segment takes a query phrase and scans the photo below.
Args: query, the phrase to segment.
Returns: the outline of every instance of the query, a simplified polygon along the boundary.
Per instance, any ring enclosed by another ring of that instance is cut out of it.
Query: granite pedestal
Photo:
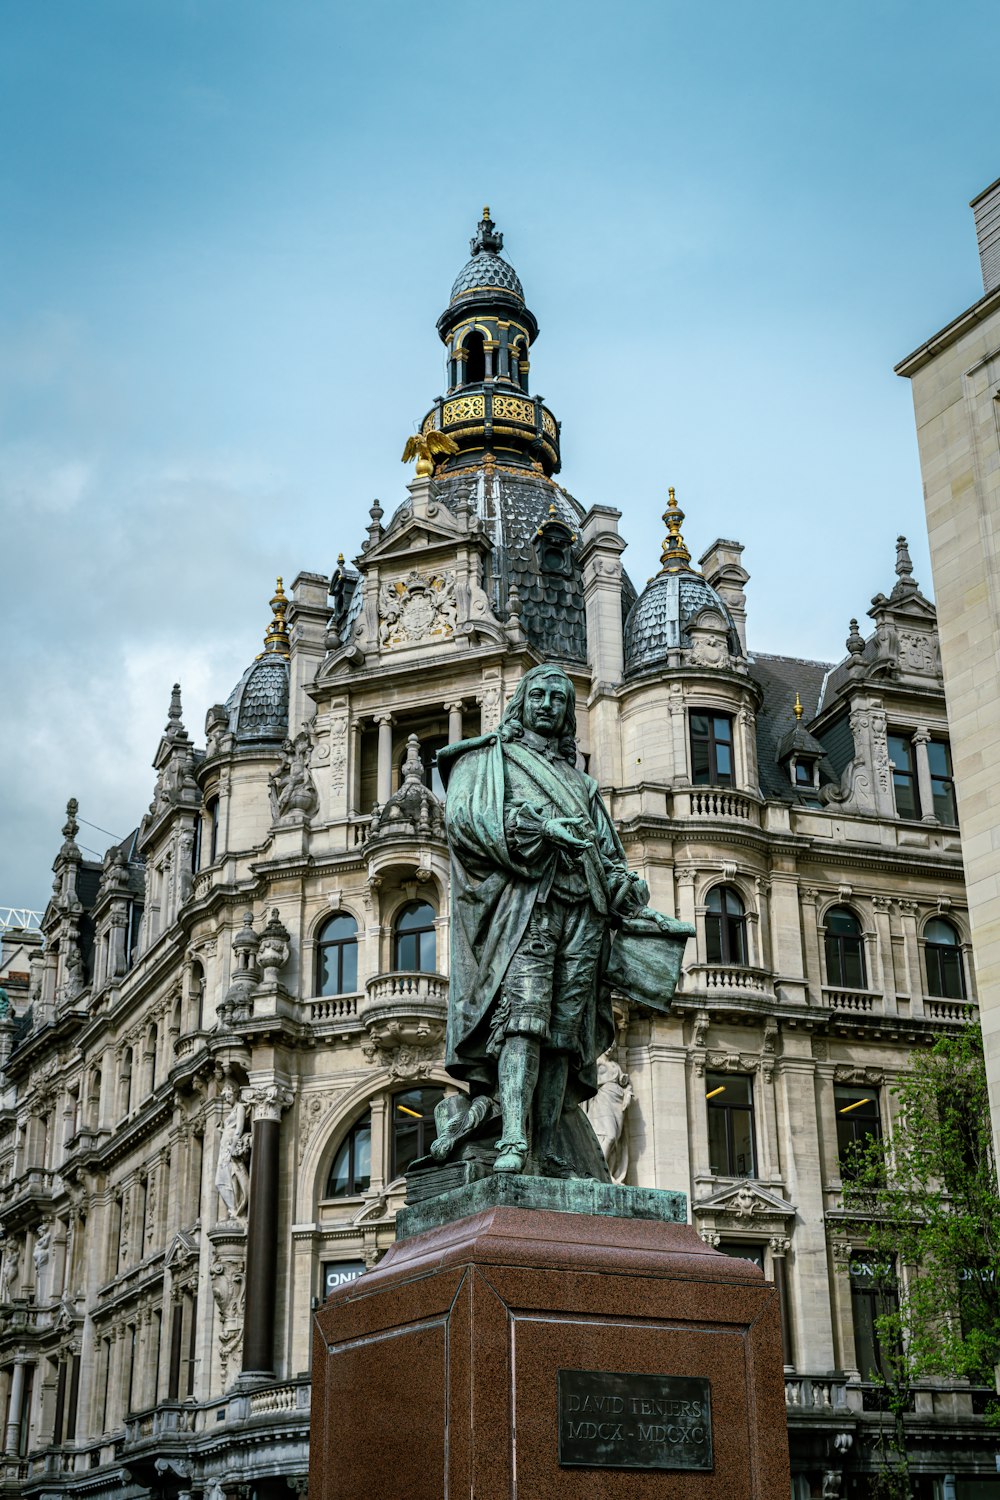
[[[500,1179],[494,1192],[477,1184],[479,1211],[401,1238],[376,1269],[333,1295],[315,1315],[310,1500],[538,1500],[763,1500],[790,1493],[778,1296],[755,1266],[708,1249],[689,1225],[675,1221],[678,1195],[662,1194],[661,1217],[618,1217],[606,1210],[584,1213],[512,1205],[508,1198],[532,1197],[530,1186]]]

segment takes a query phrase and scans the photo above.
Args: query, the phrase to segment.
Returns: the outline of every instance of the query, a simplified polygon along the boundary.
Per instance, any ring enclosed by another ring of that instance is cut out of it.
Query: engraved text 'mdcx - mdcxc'
[[[559,1432],[559,1461],[561,1466],[587,1466],[635,1469],[712,1470],[713,1463],[709,1380],[700,1378],[562,1370],[558,1374]]]

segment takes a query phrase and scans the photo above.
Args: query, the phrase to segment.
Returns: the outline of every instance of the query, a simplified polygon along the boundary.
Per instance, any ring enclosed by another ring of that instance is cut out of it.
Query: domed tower
[[[438,332],[447,349],[448,389],[422,423],[422,432],[438,429],[454,439],[460,451],[446,461],[449,471],[478,463],[487,452],[502,462],[529,469],[539,466],[548,477],[560,470],[559,425],[552,413],[529,392],[530,349],[538,333],[538,322],[526,305],[522,285],[513,267],[500,254],[504,240],[485,206],[476,234],[470,240],[471,256],[454,281],[448,306],[437,321]]]
[[[289,713],[289,633],[285,618],[288,605],[280,576],[271,602],[272,618],[264,639],[264,649],[245,672],[225,703],[223,710],[228,720],[228,731],[234,738],[235,747],[282,743],[288,733]]]

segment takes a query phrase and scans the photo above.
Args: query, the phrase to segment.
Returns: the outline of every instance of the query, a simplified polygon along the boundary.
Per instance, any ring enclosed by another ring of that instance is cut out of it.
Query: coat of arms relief
[[[379,645],[384,649],[452,636],[457,624],[457,605],[454,573],[447,571],[428,576],[412,570],[406,578],[382,584],[378,595]]]

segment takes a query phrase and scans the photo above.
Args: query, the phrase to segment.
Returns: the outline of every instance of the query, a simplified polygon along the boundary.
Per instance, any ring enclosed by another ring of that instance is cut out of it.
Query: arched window
[[[318,937],[316,990],[319,995],[353,994],[357,988],[357,925],[353,917],[347,914],[340,914],[330,918],[321,930]]]
[[[445,1096],[441,1088],[422,1088],[394,1095],[392,1099],[392,1178],[403,1174],[414,1161],[428,1153],[436,1135],[434,1112],[437,1105]]]
[[[936,917],[928,922],[924,930],[927,980],[927,993],[932,996],[964,1000],[966,996],[964,974],[959,935],[951,923]]]
[[[396,972],[434,972],[436,968],[436,934],[434,909],[427,902],[410,902],[402,908],[397,917],[394,928],[393,953],[393,967]]]
[[[867,987],[863,940],[861,925],[856,915],[849,908],[839,907],[830,910],[825,917],[825,945],[827,976],[827,983],[832,986],[863,989]]]
[[[512,368],[512,374],[523,391],[528,392],[528,358],[526,345],[523,340],[518,339],[513,346],[513,356],[516,361],[516,375]]]
[[[145,1064],[146,1062],[146,1086],[145,1091],[147,1098],[155,1089],[157,1080],[156,1075],[158,1040],[158,1029],[155,1022],[150,1028],[147,1038]]]
[[[371,1111],[367,1110],[348,1132],[337,1151],[328,1177],[325,1196],[331,1198],[353,1196],[369,1190],[371,1176]]]
[[[747,966],[747,949],[745,909],[739,894],[729,886],[716,886],[708,893],[706,920],[706,945],[708,962]]]
[[[205,820],[208,824],[207,831],[203,829],[199,842],[199,861],[207,865],[211,865],[215,863],[218,853],[219,818],[219,799],[216,795],[205,805]],[[208,856],[203,861],[201,856]]]
[[[474,331],[466,338],[464,346],[467,352],[467,358],[465,364],[465,383],[482,383],[485,378],[485,356],[484,339],[481,333]]]
[[[131,1101],[131,1091],[133,1060],[133,1052],[131,1047],[126,1049],[122,1059],[119,1077],[119,1114],[122,1118],[129,1113]]]

